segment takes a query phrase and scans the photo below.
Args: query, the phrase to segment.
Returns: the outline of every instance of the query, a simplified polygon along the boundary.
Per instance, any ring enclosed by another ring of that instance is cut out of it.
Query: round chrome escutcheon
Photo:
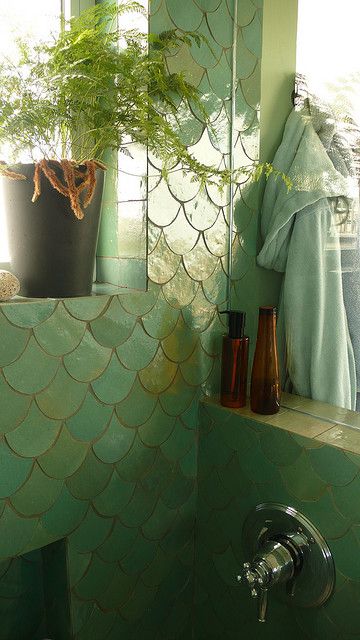
[[[256,506],[246,519],[243,529],[243,541],[246,557],[253,557],[266,541],[281,536],[301,533],[306,542],[302,567],[296,579],[296,584],[291,596],[282,585],[276,588],[278,594],[284,596],[287,602],[292,602],[295,606],[310,607],[316,607],[325,603],[332,593],[335,582],[335,570],[332,555],[327,543],[319,531],[308,518],[292,507],[276,503],[263,503]]]

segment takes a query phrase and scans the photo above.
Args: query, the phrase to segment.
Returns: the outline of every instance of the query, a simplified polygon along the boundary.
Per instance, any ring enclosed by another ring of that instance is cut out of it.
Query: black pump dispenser
[[[219,313],[223,314],[228,314],[229,318],[229,334],[228,332],[229,338],[234,339],[243,338],[244,334],[245,323],[246,317],[246,313],[241,311],[226,310]]]
[[[236,408],[245,406],[246,402],[248,356],[249,338],[244,335],[245,320],[246,314],[241,311],[227,310],[220,313],[229,315],[229,328],[228,335],[223,336],[222,348],[221,385],[220,401],[222,405]]]

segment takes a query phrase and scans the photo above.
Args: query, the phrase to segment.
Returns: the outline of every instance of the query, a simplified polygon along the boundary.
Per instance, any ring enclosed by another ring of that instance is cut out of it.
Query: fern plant
[[[87,188],[86,204],[92,199],[96,166],[103,167],[104,151],[124,149],[128,139],[147,145],[148,149],[162,161],[162,170],[165,177],[174,165],[179,165],[202,184],[215,182],[220,188],[242,175],[255,172],[255,177],[272,171],[271,165],[259,165],[240,169],[234,174],[200,162],[191,154],[181,140],[177,124],[177,103],[179,97],[188,108],[195,107],[202,115],[205,125],[210,126],[197,89],[186,81],[182,73],[168,73],[166,58],[181,46],[198,46],[201,41],[196,33],[167,32],[159,36],[144,34],[135,29],[122,30],[119,26],[119,17],[126,12],[143,12],[143,7],[133,0],[123,0],[122,4],[108,3],[97,5],[66,22],[61,32],[50,40],[31,45],[27,41],[18,40],[19,61],[4,60],[0,65],[0,146],[9,148],[9,157],[2,162],[2,173],[12,178],[21,179],[21,172],[10,169],[9,162],[17,162],[26,151],[35,163],[35,183],[34,200],[40,195],[40,173],[44,172],[54,187],[69,198],[76,217],[84,216],[78,199],[81,191]],[[52,163],[61,165],[63,175],[61,180]],[[119,39],[126,43],[125,47],[119,47]],[[80,171],[78,166],[84,164],[86,169]],[[169,112],[172,116],[170,125]]]

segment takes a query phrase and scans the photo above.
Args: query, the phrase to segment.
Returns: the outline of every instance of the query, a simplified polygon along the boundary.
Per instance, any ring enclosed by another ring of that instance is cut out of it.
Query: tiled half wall
[[[269,640],[290,638],[297,640],[347,640],[360,637],[359,609],[360,599],[360,432],[292,411],[285,411],[266,422],[248,410],[231,411],[207,400],[201,407],[198,483],[198,523],[196,541],[196,640]],[[285,605],[270,591],[267,623],[257,623],[255,604],[245,586],[238,585],[236,578],[239,567],[250,558],[245,557],[242,542],[242,528],[247,514],[262,502],[277,502],[294,507],[310,519],[325,537],[332,552],[336,568],[336,584],[334,593],[322,608],[302,609]]]

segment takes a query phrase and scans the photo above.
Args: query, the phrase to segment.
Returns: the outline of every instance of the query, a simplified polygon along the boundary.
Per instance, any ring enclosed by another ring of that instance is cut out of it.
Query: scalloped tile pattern
[[[346,640],[360,637],[358,614],[360,599],[359,587],[360,571],[360,514],[358,496],[360,488],[360,455],[356,455],[305,437],[300,437],[290,431],[238,415],[213,403],[200,403],[200,434],[198,476],[199,489],[197,543],[195,550],[196,566],[196,639],[201,640],[216,638],[224,640],[239,640],[245,636],[248,640],[290,637],[296,640]],[[335,592],[325,606],[314,609],[303,609],[287,606],[276,599],[276,595],[270,593],[268,620],[260,629],[256,619],[255,607],[250,606],[248,591],[236,582],[237,569],[246,560],[241,541],[241,531],[245,517],[259,503],[268,501],[279,502],[293,506],[312,520],[326,538],[333,554],[336,570],[336,583]]]
[[[202,391],[214,393],[219,385],[219,353],[223,328],[217,309],[223,307],[227,294],[228,193],[210,188],[201,194],[198,185],[180,172],[172,175],[168,185],[160,178],[156,159],[152,159],[149,168],[149,286],[147,292],[123,291],[120,296],[3,305],[0,310],[1,345],[0,350],[0,433],[0,514],[0,559],[17,556],[66,537],[70,587],[72,638],[78,640],[134,640],[188,640],[192,635],[193,566],[196,499],[198,401]],[[210,41],[170,59],[171,69],[186,69],[187,77],[198,84],[217,135],[208,134],[198,116],[186,120],[182,135],[199,157],[223,167],[229,158],[229,102],[231,75],[232,2],[225,0],[152,0],[152,30],[183,28],[201,31]],[[257,74],[258,28],[257,6],[250,0],[242,0],[239,18],[240,72],[237,93],[238,148],[255,152],[259,82]],[[25,609],[21,595],[8,592],[6,604],[0,599],[4,640],[34,640],[33,610]],[[21,607],[22,629],[8,632],[16,608]],[[254,202],[242,206],[251,220]],[[0,575],[0,587],[9,584]]]

